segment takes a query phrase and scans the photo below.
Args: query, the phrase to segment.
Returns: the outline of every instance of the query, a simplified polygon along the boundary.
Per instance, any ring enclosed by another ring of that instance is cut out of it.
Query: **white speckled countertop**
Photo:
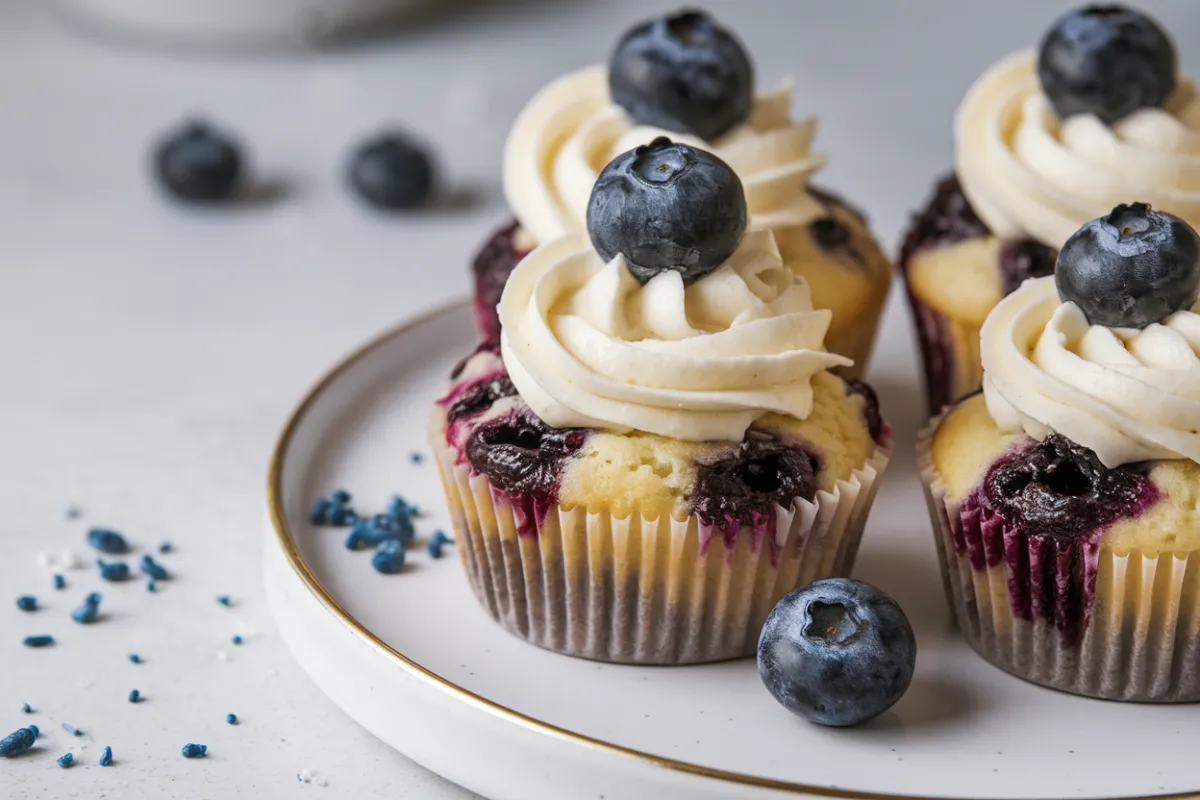
[[[309,683],[278,640],[264,606],[259,574],[266,463],[275,435],[294,402],[325,367],[363,339],[404,317],[469,290],[465,267],[471,250],[505,214],[498,187],[501,146],[512,116],[542,83],[569,68],[602,58],[621,29],[665,2],[489,2],[354,50],[260,55],[179,53],[91,39],[57,22],[44,0],[7,0],[0,9],[0,509],[0,734],[34,721],[45,734],[35,754],[0,763],[0,798],[219,798],[313,792],[319,796],[456,799],[468,796],[389,750],[346,718]],[[1035,40],[1060,2],[799,3],[787,0],[708,4],[747,40],[764,83],[795,74],[798,110],[821,115],[820,147],[833,157],[821,180],[868,209],[884,242],[894,246],[905,217],[950,163],[950,114],[970,79],[998,56]],[[255,171],[281,190],[255,206],[197,212],[164,204],[146,179],[147,142],[192,110],[205,112],[237,131],[252,148]],[[431,140],[461,201],[448,209],[397,219],[366,213],[342,188],[343,155],[354,141],[389,121],[403,122]],[[178,551],[160,559],[177,576],[152,596],[140,581],[101,587],[95,569],[67,572],[68,589],[55,593],[37,552],[85,551],[82,534],[91,523],[115,526],[141,547],[170,539]],[[1200,69],[1200,13],[1189,0],[1146,4],[1172,26],[1191,74]],[[105,619],[87,628],[71,622],[68,613],[92,589],[103,590]],[[34,652],[19,645],[25,634],[56,634],[58,646]],[[188,762],[178,752],[187,741],[209,744],[208,759]],[[37,594],[45,609],[26,615],[9,597]],[[917,420],[893,418],[906,447]],[[78,765],[62,771],[53,760],[70,748]],[[117,759],[107,770],[94,765],[107,744]],[[85,732],[77,739],[60,730],[65,720]],[[63,518],[69,504],[84,510],[81,520]],[[213,600],[226,592],[235,598],[230,609]],[[296,782],[301,770],[312,770],[316,782]],[[896,292],[889,314],[904,314]],[[127,703],[134,687],[146,700]]]

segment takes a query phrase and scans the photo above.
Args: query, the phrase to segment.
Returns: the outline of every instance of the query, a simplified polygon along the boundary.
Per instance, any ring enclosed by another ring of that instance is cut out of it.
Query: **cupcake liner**
[[[925,373],[928,405],[931,414],[936,414],[947,405],[980,389],[983,377],[980,350],[980,328],[974,325],[961,323],[945,315],[916,296],[910,288],[908,293],[916,325]]]
[[[639,664],[689,664],[743,657],[754,654],[762,624],[780,598],[795,587],[823,578],[849,574],[879,479],[889,460],[891,444],[881,445],[867,462],[831,492],[819,492],[813,502],[799,500],[790,508],[779,507],[752,526],[724,529],[704,525],[695,514],[685,520],[634,515],[625,518],[557,506],[536,509],[527,498],[513,498],[464,464],[457,464],[439,426],[434,425],[432,440],[469,581],[482,607],[509,632],[533,644],[560,653],[607,662]]]
[[[918,437],[918,465],[930,512],[948,600],[960,630],[974,649],[989,662],[1033,683],[1086,696],[1114,700],[1167,703],[1200,701],[1200,553],[1114,553],[1098,541],[1059,542],[1018,532],[991,511],[950,499],[932,461],[932,437],[943,417],[939,417]]]

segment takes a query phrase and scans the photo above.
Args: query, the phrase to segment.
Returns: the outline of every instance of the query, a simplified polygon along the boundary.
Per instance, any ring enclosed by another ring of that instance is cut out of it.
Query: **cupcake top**
[[[806,191],[808,178],[827,162],[824,156],[810,152],[817,123],[811,118],[796,122],[791,119],[791,82],[763,95],[753,95],[753,67],[739,41],[703,13],[686,11],[633,27],[619,42],[607,66],[593,66],[565,75],[543,89],[521,113],[508,137],[504,159],[504,188],[509,205],[523,228],[540,244],[564,235],[586,233],[586,210],[592,188],[603,167],[619,154],[663,135],[711,151],[735,169],[744,184],[753,228],[806,224],[827,214],[822,203]]]
[[[587,213],[591,244],[582,236],[568,236],[537,248],[512,272],[500,304],[502,356],[514,386],[536,415],[554,428],[591,427],[618,433],[633,430],[689,441],[741,441],[754,421],[772,412],[803,420],[813,411],[813,376],[851,361],[823,351],[823,339],[831,318],[830,311],[813,309],[808,284],[785,268],[770,231],[746,232],[746,202],[738,176],[721,160],[701,150],[661,138],[618,157],[604,169],[590,197]]]
[[[1138,203],[1118,206],[1109,214],[1086,224],[1063,245],[1054,276],[1029,280],[992,310],[980,334],[987,408],[1002,432],[1024,432],[1038,440],[1056,432],[1091,450],[1106,467],[1160,459],[1186,459],[1200,463],[1200,237],[1184,220]]]
[[[1037,50],[1023,51],[1000,61],[974,83],[960,106],[955,120],[956,166],[963,190],[977,214],[1001,238],[1031,238],[1058,249],[1082,224],[1130,197],[1138,197],[1195,225],[1200,225],[1200,96],[1193,81],[1178,75],[1174,45],[1159,25],[1142,13],[1114,5],[1085,7],[1056,21]]]

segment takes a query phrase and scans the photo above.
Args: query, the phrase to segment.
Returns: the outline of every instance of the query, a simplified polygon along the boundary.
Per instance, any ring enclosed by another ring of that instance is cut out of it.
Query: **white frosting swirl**
[[[1189,459],[1200,463],[1200,304],[1141,330],[1090,325],[1078,305],[1060,302],[1053,277],[1029,280],[993,310],[981,330],[985,396],[989,410],[999,427],[1006,432],[1023,431],[1040,440],[1053,431],[1095,451],[1106,467],[1157,459]]]
[[[830,367],[853,363],[823,350],[823,339],[831,319],[831,311],[813,309],[808,284],[785,268],[771,232],[749,232],[729,260],[712,273],[686,287],[677,271],[662,272],[642,287],[631,274],[622,255],[605,264],[582,236],[564,237],[536,249],[521,262],[510,277],[498,308],[503,326],[502,356],[518,393],[541,419],[553,427],[594,427],[619,432],[637,430],[690,441],[741,440],[752,422],[773,411],[802,419],[812,412],[811,376]]]
[[[1164,108],[1139,109],[1110,127],[1093,114],[1080,114],[1061,121],[1042,92],[1036,72],[1036,53],[1025,51],[1006,58],[984,73],[968,92],[956,114],[956,168],[964,193],[982,220],[999,236],[1008,238],[1031,237],[1057,249],[1084,223],[1107,213],[1120,202],[1144,201],[1200,227],[1200,101],[1195,84],[1183,77]]]
[[[791,83],[756,98],[749,119],[710,144],[691,136],[647,126],[634,126],[622,108],[611,102],[606,68],[595,66],[565,75],[543,89],[518,116],[504,149],[504,187],[506,198],[518,221],[538,243],[546,243],[567,234],[586,233],[586,210],[592,188],[601,170],[616,156],[663,135],[711,151],[727,162],[741,178],[746,192],[751,226],[759,228],[804,224],[823,215],[823,206],[805,191],[809,177],[826,163],[826,157],[810,153],[817,122],[812,118],[793,123],[790,114]]]

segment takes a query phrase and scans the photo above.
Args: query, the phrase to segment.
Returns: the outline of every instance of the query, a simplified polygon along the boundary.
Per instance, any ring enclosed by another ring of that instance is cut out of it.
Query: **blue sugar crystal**
[[[349,505],[351,498],[350,493],[340,489],[333,492],[329,498],[323,498],[316,500],[309,512],[309,519],[312,524],[317,525],[346,526],[351,524],[359,517]]]
[[[142,659],[138,653],[131,653],[128,657],[129,661],[135,664],[139,664],[142,663]]]
[[[424,460],[423,454],[417,451],[413,451],[410,455],[410,460],[412,464],[416,465],[420,465]]]
[[[68,723],[62,723],[62,728],[68,733],[74,736],[82,736],[83,732]]]
[[[93,592],[86,597],[83,604],[78,608],[71,612],[71,617],[77,622],[81,624],[88,624],[94,621],[98,615],[101,598],[101,594]]]
[[[24,646],[34,648],[39,648],[51,646],[55,644],[54,638],[49,635],[34,635],[25,637],[23,641]]]
[[[128,544],[122,535],[112,530],[93,528],[87,532],[87,542],[93,548],[107,554],[121,554],[128,551]]]
[[[232,713],[228,713],[226,716],[226,722],[231,725],[235,725],[239,722],[236,714]]]
[[[68,752],[56,760],[60,767],[66,768],[71,766],[73,762],[73,753]]]
[[[106,746],[102,752],[102,754],[97,764],[102,767],[107,767],[112,763],[113,759],[111,746]]]
[[[140,691],[134,688],[129,694],[128,699],[130,703],[138,703],[141,699]]]
[[[35,740],[40,736],[40,731],[38,726],[32,724],[26,727],[32,734]]]
[[[36,729],[26,728],[21,728],[0,740],[0,757],[11,757],[21,754],[32,747],[37,737]]]
[[[221,595],[216,598],[216,601],[220,604],[226,607],[230,607],[232,605],[232,601],[230,595]]]
[[[383,542],[394,539],[399,540],[404,547],[409,546],[415,537],[415,530],[411,519],[406,517],[395,517],[389,514],[379,514],[369,518],[362,518],[354,523],[346,542],[347,549],[360,549],[376,547]]]
[[[164,541],[159,545],[158,550],[160,554],[168,554],[173,551],[173,547],[172,543],[168,541]]]
[[[33,709],[29,703],[24,703],[21,707],[21,712],[27,714],[32,713]]]
[[[398,520],[404,519],[409,520],[420,515],[419,509],[415,505],[411,505],[402,497],[398,495],[394,495],[389,502],[387,512],[388,515]]]
[[[16,603],[18,608],[23,611],[34,611],[37,607],[37,601],[34,596],[24,595],[17,598]]]
[[[395,574],[400,572],[405,562],[405,552],[404,545],[397,539],[389,539],[379,544],[372,558],[372,565],[376,571],[385,574]]]
[[[146,588],[148,592],[157,592],[157,581],[152,578],[148,580]]]
[[[152,579],[157,580],[165,580],[169,577],[166,569],[154,561],[154,559],[148,554],[144,554],[140,562],[140,570]]]
[[[314,502],[309,512],[309,520],[312,525],[329,525],[329,517],[332,505],[328,499],[322,498]]]
[[[352,499],[352,495],[347,491],[343,489],[337,489],[331,495],[330,500],[333,505],[346,505]]]
[[[190,743],[183,746],[181,752],[183,757],[191,759],[201,758],[207,755],[207,745]]]
[[[97,561],[102,579],[112,582],[118,582],[126,580],[130,577],[130,571],[128,565],[124,562],[106,562],[98,559]]]
[[[357,513],[352,509],[348,507],[336,507],[331,512],[329,518],[329,524],[338,527],[345,527],[353,524],[358,518]]]
[[[233,645],[241,645],[243,642],[243,637],[240,635],[234,635],[231,640]]]
[[[61,574],[53,574],[53,587],[57,590],[61,590],[65,588],[66,584],[65,577]]]
[[[437,559],[442,557],[444,545],[454,544],[454,541],[448,537],[441,529],[435,531],[428,544],[427,548],[429,555],[433,558]]]

